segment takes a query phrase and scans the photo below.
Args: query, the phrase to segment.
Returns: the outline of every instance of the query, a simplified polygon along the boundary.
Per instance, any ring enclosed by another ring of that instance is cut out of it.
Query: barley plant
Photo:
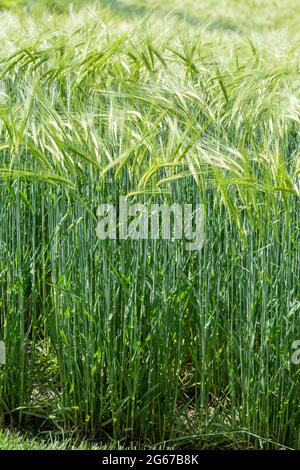
[[[298,0],[245,0],[153,2],[142,0],[114,0],[107,2],[0,2],[0,189],[0,338],[6,345],[6,364],[0,365],[0,417],[1,425],[82,435],[104,443],[114,439],[126,446],[133,442],[148,445],[273,449],[300,448],[300,368],[291,361],[292,343],[300,337],[299,319],[300,309],[300,75],[299,32],[300,6]],[[183,240],[100,240],[96,233],[98,204],[117,201],[122,195],[132,202],[203,203],[205,214],[205,242],[201,251],[186,251]]]

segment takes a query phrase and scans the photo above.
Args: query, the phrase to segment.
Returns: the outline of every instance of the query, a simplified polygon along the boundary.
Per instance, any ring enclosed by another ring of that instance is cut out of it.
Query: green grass
[[[9,431],[0,431],[0,449],[3,450],[96,450],[103,449],[98,446],[89,444],[84,442],[79,443],[70,439],[66,439],[60,442],[58,439],[51,436],[46,439],[38,439],[27,433],[21,433],[14,431]]]
[[[0,69],[1,91],[0,114],[0,293],[0,336],[7,344],[7,364],[0,367],[0,411],[4,425],[86,436],[126,444],[245,448],[300,448],[299,367],[291,363],[291,344],[300,337],[299,125],[300,121],[298,2],[269,2],[224,0],[218,3],[211,0],[199,7],[197,2],[164,2],[163,7],[149,2],[115,1],[64,13],[0,13]],[[205,243],[201,253],[187,252],[180,241],[99,241],[96,235],[96,212],[99,202],[116,201],[120,195],[129,195],[131,201],[203,202],[206,216]]]
[[[94,442],[90,442],[77,438],[64,437],[49,433],[40,436],[27,432],[21,432],[9,430],[0,431],[0,449],[3,450],[125,450],[124,446],[119,442],[111,442],[107,441],[104,445],[103,443],[98,444]],[[130,449],[136,450],[139,448],[131,446]]]

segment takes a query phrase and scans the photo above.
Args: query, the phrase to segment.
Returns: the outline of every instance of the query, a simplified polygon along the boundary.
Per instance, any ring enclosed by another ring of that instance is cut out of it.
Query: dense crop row
[[[101,17],[99,12],[79,14],[61,24],[57,18],[39,26],[28,21],[19,28],[29,35],[12,41],[7,33],[1,53],[0,156],[0,333],[7,346],[7,364],[0,368],[0,411],[6,423],[81,431],[106,438],[154,442],[167,441],[213,445],[226,442],[257,447],[300,447],[299,420],[299,368],[291,362],[291,344],[300,337],[299,125],[298,52],[292,48],[267,54],[263,46],[252,41],[204,30],[189,35],[185,24],[171,17],[159,23],[154,18],[140,24],[135,16],[129,24],[121,19],[109,19],[109,9]],[[186,251],[182,241],[147,240],[101,241],[96,237],[96,210],[99,202],[117,202],[119,195],[129,195],[130,201],[195,203],[202,202],[205,208],[205,244],[200,253]]]

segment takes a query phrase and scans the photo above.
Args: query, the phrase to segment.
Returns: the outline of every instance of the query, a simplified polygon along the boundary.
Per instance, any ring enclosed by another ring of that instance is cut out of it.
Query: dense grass
[[[78,437],[67,437],[59,436],[50,432],[38,436],[35,434],[27,432],[19,432],[9,429],[11,430],[0,430],[0,450],[52,450],[99,450],[127,450],[121,443],[107,440],[105,444],[100,445],[94,442],[80,439]],[[136,446],[131,446],[131,450],[137,450],[140,448]],[[162,445],[158,449],[160,450],[164,448]]]
[[[0,369],[0,408],[4,423],[70,432],[78,431],[102,440],[110,438],[123,443],[170,443],[180,445],[262,448],[300,448],[299,367],[291,363],[291,343],[300,338],[299,123],[299,62],[298,39],[294,29],[299,13],[296,2],[289,1],[290,17],[274,4],[270,24],[268,2],[236,2],[227,0],[218,9],[212,0],[206,8],[182,1],[171,15],[168,3],[152,12],[148,3],[118,2],[62,16],[18,17],[8,12],[0,15],[2,48],[0,54],[1,103],[0,110],[1,187],[0,228],[0,333],[7,346],[7,364]],[[99,202],[116,201],[120,195],[129,195],[131,201],[203,202],[206,210],[205,243],[201,253],[187,252],[182,242],[152,241],[98,241],[96,234],[96,210]]]
[[[119,449],[118,445],[112,446],[108,446],[103,449],[98,446],[89,444],[85,442],[79,442],[71,439],[59,440],[54,436],[47,436],[42,439],[41,438],[37,439],[36,437],[29,434],[5,430],[7,431],[0,431],[0,449],[3,450],[94,450]]]

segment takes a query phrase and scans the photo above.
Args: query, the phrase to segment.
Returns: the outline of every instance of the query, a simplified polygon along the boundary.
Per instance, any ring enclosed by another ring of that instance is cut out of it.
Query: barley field
[[[6,347],[6,362],[0,366],[0,426],[83,437],[104,445],[114,441],[122,445],[250,449],[300,449],[300,352],[293,349],[300,338],[300,53],[300,3],[296,0],[204,0],[150,1],[146,0],[76,1],[5,1],[0,1],[0,337]],[[134,203],[203,204],[205,217],[204,244],[200,251],[187,251],[183,240],[146,239],[102,240],[96,235],[98,204],[116,202],[121,196]]]

